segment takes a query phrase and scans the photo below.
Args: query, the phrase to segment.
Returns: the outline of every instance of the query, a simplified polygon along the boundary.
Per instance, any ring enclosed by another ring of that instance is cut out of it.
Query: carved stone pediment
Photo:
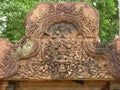
[[[24,79],[33,79],[48,80],[53,79],[51,80],[65,79],[69,80],[90,79],[110,79],[119,78],[120,80],[120,67],[119,63],[120,63],[119,57],[120,53],[118,52],[119,48],[116,49],[116,43],[106,44],[104,45],[99,43],[98,32],[99,34],[99,18],[97,10],[90,6],[89,4],[85,3],[41,3],[33,10],[28,14],[26,22],[26,34],[17,44],[13,45],[11,49],[9,49],[9,54],[6,54],[5,59],[0,59],[1,63],[2,63],[7,67],[0,67],[0,71],[1,69],[4,74],[0,74],[0,78]],[[7,64],[3,63],[3,62],[10,62]],[[120,41],[118,40],[117,44]]]

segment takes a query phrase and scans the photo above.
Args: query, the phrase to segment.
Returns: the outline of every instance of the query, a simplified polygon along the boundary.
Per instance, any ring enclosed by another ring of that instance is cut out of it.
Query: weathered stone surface
[[[98,15],[97,11],[86,3],[51,3],[53,4],[47,3],[49,4],[41,4],[37,6],[37,8],[30,12],[27,17],[26,26],[26,30],[27,36],[31,39],[33,39],[39,43],[40,50],[36,57],[30,58],[29,57],[29,61],[25,60],[26,61],[20,61],[19,66],[20,67],[17,72],[15,76],[12,77],[16,78],[20,78],[39,79],[71,79],[90,78],[111,78],[110,74],[108,73],[107,68],[102,66],[102,64],[97,62],[96,60],[86,53],[87,52],[83,44],[83,43],[86,44],[86,41],[89,45],[91,43],[93,46],[93,41],[97,41],[98,39],[98,26],[99,24]],[[107,64],[105,59],[104,64]]]
[[[10,50],[12,46],[12,44],[8,41],[10,40],[4,39],[0,39],[0,78],[2,78],[9,75],[6,75],[6,71],[7,72],[9,72],[9,68],[8,67],[10,66],[7,64],[10,64],[10,60],[9,62],[6,62],[6,59],[8,58],[6,58],[9,54]],[[8,71],[7,70],[8,68]]]
[[[41,38],[41,33],[46,32],[47,32],[48,29],[54,25],[58,24],[67,23],[65,24],[70,24],[76,27],[76,29],[79,29],[79,35],[82,35],[84,37],[98,37],[99,30],[99,20],[97,10],[92,7],[87,3],[42,3],[44,4],[40,4],[33,10],[28,14],[26,24],[26,30],[27,36],[33,37],[36,38]]]
[[[61,80],[65,79],[69,80],[92,79],[109,79],[115,80],[115,77],[116,78],[120,79],[120,67],[119,62],[120,64],[119,55],[120,57],[119,48],[119,40],[114,42],[110,44],[100,44],[98,39],[99,27],[99,19],[97,11],[87,3],[43,3],[41,4],[40,4],[33,10],[28,14],[26,22],[26,36],[25,36],[16,44],[12,46],[13,47],[9,49],[10,52],[4,56],[4,54],[0,57],[1,59],[1,64],[3,63],[4,67],[0,67],[0,69],[4,74],[0,74],[0,78],[7,77],[14,79],[27,79],[48,80]],[[7,62],[6,64],[2,62]],[[0,45],[1,47],[4,45]]]
[[[11,47],[11,43],[6,39],[0,39],[0,60],[4,60],[3,59],[7,52],[10,48]]]
[[[120,38],[115,38],[114,43],[115,41],[115,48],[117,52],[120,52]]]
[[[84,89],[91,90],[101,90],[102,86],[103,88],[106,82],[102,81],[98,81],[100,82],[97,81],[93,81],[95,82],[91,81],[90,81],[82,83],[78,81],[43,81],[39,82],[41,81],[37,82],[32,81],[34,82],[25,82],[23,81],[21,82],[16,85],[17,89],[15,90],[86,90]]]

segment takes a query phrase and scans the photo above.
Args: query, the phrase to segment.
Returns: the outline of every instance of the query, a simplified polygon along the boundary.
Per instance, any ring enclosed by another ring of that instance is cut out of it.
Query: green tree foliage
[[[36,3],[43,2],[75,2],[87,2],[93,6],[98,9],[100,17],[100,41],[104,43],[113,41],[113,39],[118,32],[118,19],[117,0],[0,0],[0,33],[1,31],[0,37],[7,38],[8,38],[14,43],[16,43],[25,33],[25,18],[28,12],[38,4]]]

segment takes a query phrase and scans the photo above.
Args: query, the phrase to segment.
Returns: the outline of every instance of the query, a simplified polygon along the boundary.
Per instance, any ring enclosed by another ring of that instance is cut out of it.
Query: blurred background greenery
[[[97,9],[99,11],[100,21],[100,26],[99,24],[100,32],[100,41],[103,43],[112,42],[115,36],[118,35],[119,29],[119,25],[118,8],[118,4],[117,0],[0,0],[0,37],[3,38],[8,38],[12,43],[16,43],[21,37],[25,35],[25,22],[27,13],[37,5],[38,3],[43,2],[87,2]]]

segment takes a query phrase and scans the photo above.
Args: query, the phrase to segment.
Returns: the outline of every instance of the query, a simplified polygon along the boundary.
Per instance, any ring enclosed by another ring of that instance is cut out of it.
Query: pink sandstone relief
[[[27,79],[50,80],[54,80],[65,79],[69,80],[92,79],[120,79],[120,39],[116,39],[114,42],[107,44],[103,44],[99,43],[99,35],[98,37],[99,29],[99,18],[97,10],[86,3],[41,3],[34,9],[28,14],[26,22],[26,35],[16,44],[11,44],[8,40],[2,39],[0,39],[0,78],[3,79],[11,78],[12,79]]]

